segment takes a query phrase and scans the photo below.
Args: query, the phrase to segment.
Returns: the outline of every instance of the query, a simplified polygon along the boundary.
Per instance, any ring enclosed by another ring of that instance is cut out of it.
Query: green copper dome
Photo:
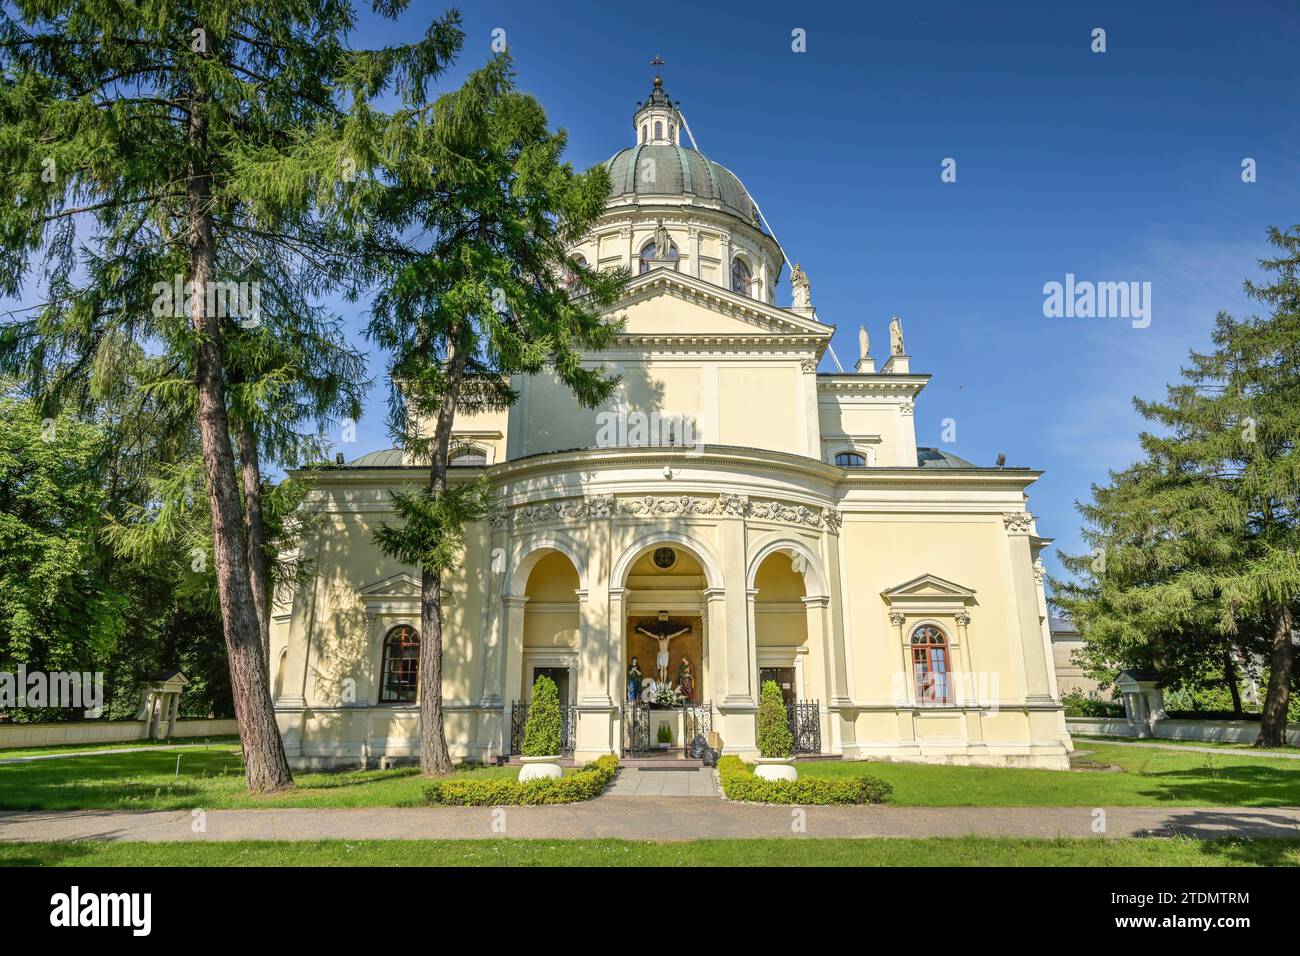
[[[651,202],[657,197],[693,197],[704,205],[716,205],[749,223],[758,225],[755,203],[735,175],[695,150],[671,143],[648,143],[621,150],[605,163],[611,178],[611,201],[636,197]]]

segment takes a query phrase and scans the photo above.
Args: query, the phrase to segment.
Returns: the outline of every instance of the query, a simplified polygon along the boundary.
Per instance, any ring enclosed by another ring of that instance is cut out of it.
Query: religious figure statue
[[[792,295],[793,307],[806,307],[810,305],[810,285],[806,274],[802,269],[800,264],[796,263],[793,268],[790,279],[792,288]]]
[[[900,318],[896,316],[891,318],[890,329],[891,355],[904,355],[905,353],[902,327]]]
[[[860,325],[859,332],[859,339],[860,359],[865,361],[870,355],[870,343],[868,333],[864,325]]]
[[[655,250],[654,255],[655,261],[660,262],[668,261],[672,243],[668,230],[664,225],[663,219],[659,218],[653,235]]]
[[[672,639],[683,634],[687,633],[692,629],[688,626],[684,626],[670,633],[667,611],[660,611],[656,631],[650,631],[643,627],[638,627],[637,631],[651,638],[657,642],[658,650],[656,657],[656,669],[659,681],[663,683],[668,683],[667,673],[669,662],[669,646]]]
[[[694,678],[690,662],[684,655],[680,660],[678,671],[678,690],[687,701],[694,701]]]
[[[643,675],[639,665],[638,657],[633,656],[627,672],[627,701],[631,703],[635,702],[640,695]]]

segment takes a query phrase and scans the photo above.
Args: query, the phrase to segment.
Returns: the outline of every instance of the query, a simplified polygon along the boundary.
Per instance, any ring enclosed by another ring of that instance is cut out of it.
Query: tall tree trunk
[[[1285,603],[1276,614],[1270,653],[1270,672],[1258,737],[1254,745],[1264,747],[1282,747],[1286,745],[1286,732],[1292,668],[1294,655],[1291,635],[1293,618],[1290,606]]]
[[[1224,651],[1224,680],[1230,692],[1235,717],[1240,718],[1243,714],[1242,703],[1240,693],[1238,672],[1233,657],[1233,650],[1229,649]]]
[[[261,497],[260,457],[254,431],[247,419],[236,420],[242,481],[244,518],[249,576],[264,664],[270,674],[270,656],[269,637],[271,590],[269,559],[265,550],[266,536]]]
[[[421,720],[421,771],[424,776],[436,776],[451,772],[452,764],[446,740],[443,712],[442,677],[443,647],[441,605],[441,575],[424,569],[421,576],[421,640],[419,672],[419,696]],[[454,330],[449,337],[451,342],[447,382],[436,419],[430,475],[430,488],[436,498],[446,490],[450,439],[461,380],[468,356],[457,345],[457,336]]]
[[[207,124],[201,102],[192,100],[187,138],[190,148],[187,189],[187,204],[191,316],[196,339],[194,366],[201,449],[212,515],[213,559],[234,703],[246,765],[246,782],[252,792],[267,792],[292,785],[292,777],[277,727],[258,632],[258,623],[249,575],[246,547],[225,396],[223,373],[222,332],[216,310],[206,308],[206,290],[216,276],[212,228],[212,197],[204,157],[207,147]]]

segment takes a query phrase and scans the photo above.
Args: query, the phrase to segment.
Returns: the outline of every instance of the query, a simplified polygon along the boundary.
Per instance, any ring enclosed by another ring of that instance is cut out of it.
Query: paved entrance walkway
[[[703,769],[664,770],[637,769],[623,769],[606,795],[612,797],[645,796],[686,797],[717,797],[713,770]]]
[[[572,805],[495,808],[400,808],[212,810],[199,819],[189,811],[128,811],[0,812],[0,841],[124,840],[129,841],[385,839],[604,838],[662,841],[714,838],[789,837],[867,837],[1002,836],[1032,838],[1108,838],[1185,835],[1197,837],[1300,837],[1300,809],[1186,808],[1105,808],[1104,830],[1096,833],[1097,809],[1089,807],[945,808],[872,806],[799,808],[729,803],[718,798],[616,796],[608,794],[596,800]]]

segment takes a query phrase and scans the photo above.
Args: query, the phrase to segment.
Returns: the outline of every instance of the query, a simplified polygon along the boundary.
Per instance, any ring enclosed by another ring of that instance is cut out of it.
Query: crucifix
[[[656,666],[660,681],[666,683],[669,660],[669,646],[672,639],[690,632],[692,627],[686,625],[670,632],[671,625],[666,611],[660,611],[654,632],[638,625],[636,630],[657,642],[658,650],[656,657]]]
[[[656,67],[656,77],[660,78],[660,72],[659,68],[666,63],[657,53],[656,56],[649,62]]]

